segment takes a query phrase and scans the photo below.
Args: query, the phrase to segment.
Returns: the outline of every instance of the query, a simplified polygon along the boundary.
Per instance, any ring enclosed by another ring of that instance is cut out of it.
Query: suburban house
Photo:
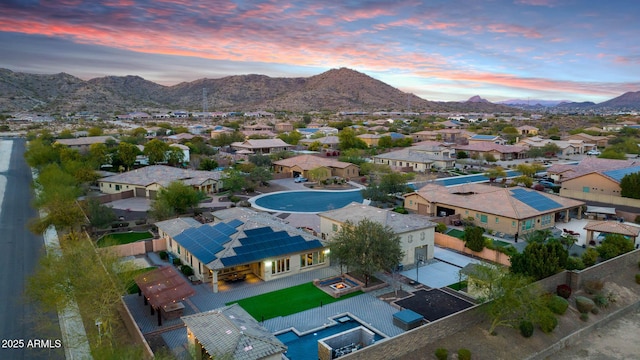
[[[328,135],[334,136],[336,135],[340,132],[337,128],[325,126],[321,126],[323,127],[317,127],[299,128],[295,130],[300,133],[302,135],[307,139],[308,139],[317,134],[322,134],[326,136],[330,136]]]
[[[178,134],[170,135],[166,137],[167,141],[170,142],[179,142],[185,140],[190,140],[198,136],[191,133],[180,133]]]
[[[585,141],[577,139],[557,140],[546,139],[536,136],[528,138],[524,138],[515,145],[531,148],[541,148],[548,144],[554,144],[560,148],[560,153],[556,155],[566,156],[576,154],[583,154],[597,147],[595,143],[586,143]]]
[[[99,179],[98,184],[100,191],[107,194],[121,193],[131,191],[133,196],[154,199],[160,189],[167,186],[174,181],[179,181],[186,185],[192,186],[196,190],[206,193],[218,192],[222,187],[222,172],[218,171],[204,171],[184,169],[161,165],[152,165]]]
[[[570,217],[570,210],[577,210],[579,219],[581,215],[581,208],[584,202],[521,187],[505,188],[479,184],[470,184],[452,187],[446,187],[433,183],[429,183],[415,192],[404,195],[404,207],[422,215],[442,217],[446,216],[459,215],[462,219],[473,220],[474,224],[496,232],[512,235],[518,234],[523,235],[530,232],[554,227],[557,219],[562,218],[567,222]]]
[[[382,137],[389,137],[393,140],[396,140],[405,138],[405,135],[393,132],[389,133],[381,134],[362,134],[357,136],[358,138],[362,140],[366,143],[368,147],[373,147],[377,146],[379,142]]]
[[[270,125],[266,124],[258,123],[259,124],[246,125],[242,127],[241,132],[245,137],[249,137],[253,135],[258,135],[265,136],[271,138],[277,136],[274,132],[274,127]]]
[[[412,265],[419,261],[425,261],[433,258],[434,254],[434,246],[435,228],[436,224],[426,220],[421,215],[401,214],[395,212],[357,203],[354,202],[342,208],[321,213],[318,214],[320,221],[321,234],[323,238],[330,240],[339,232],[344,223],[348,221],[355,225],[362,220],[366,219],[377,222],[392,229],[396,235],[400,236],[400,243],[404,256],[400,263],[403,265]]]
[[[434,131],[428,130],[423,130],[425,131],[420,131],[412,133],[411,135],[413,139],[414,142],[429,141],[436,141],[438,138],[438,133]]]
[[[79,152],[84,153],[88,152],[91,145],[96,144],[104,144],[110,141],[117,142],[117,140],[112,136],[107,135],[103,136],[82,137],[67,139],[59,139],[55,141],[55,144],[60,144],[79,151]]]
[[[606,136],[597,136],[591,135],[584,133],[578,133],[580,134],[575,134],[564,137],[563,140],[582,140],[586,143],[591,144],[595,144],[599,148],[603,148],[607,146],[609,138]]]
[[[474,133],[461,129],[440,129],[433,131],[437,134],[436,136],[436,140],[441,141],[452,143],[461,144],[469,144],[469,138],[475,135]]]
[[[322,180],[326,178],[335,176],[343,178],[353,178],[359,176],[359,167],[354,164],[340,161],[330,158],[312,155],[301,155],[273,162],[274,172],[277,173],[287,174],[292,177],[302,176],[306,178],[313,178],[311,171],[320,168],[326,168],[325,175],[322,179],[315,180]]]
[[[482,158],[487,157],[487,154],[491,154],[495,159],[503,161],[518,159],[522,159],[527,157],[527,150],[525,147],[510,145],[503,145],[490,142],[478,142],[467,145],[455,145],[456,152],[464,151],[471,158],[475,157]]]
[[[228,306],[187,316],[181,318],[186,326],[188,343],[195,348],[195,360],[210,359],[219,357],[233,359],[256,360],[281,360],[287,348],[279,339],[256,321],[249,313],[236,303]]]
[[[283,122],[280,122],[276,124],[275,125],[275,130],[278,132],[290,132],[294,130],[294,125],[291,123],[287,121]]]
[[[293,146],[287,143],[280,139],[248,139],[242,142],[235,142],[231,144],[232,148],[238,151],[244,151],[248,153],[257,154],[268,154],[291,149]]]
[[[222,134],[232,134],[235,130],[235,129],[227,127],[221,125],[217,125],[215,126],[214,126],[210,133],[210,137],[213,138],[211,139],[216,138]]]
[[[505,145],[507,141],[498,135],[481,135],[477,134],[472,136],[468,139],[470,145],[478,143],[492,143],[501,145]]]
[[[324,137],[312,139],[300,139],[299,144],[307,146],[315,142],[319,142],[323,149],[329,149],[333,150],[337,149],[339,144],[339,140],[338,136],[326,136]]]
[[[393,169],[405,171],[425,172],[433,168],[451,168],[455,166],[454,150],[442,145],[443,144],[435,142],[427,143],[426,142],[419,145],[415,145],[410,147],[377,155],[373,157],[374,164],[384,164],[388,165]]]
[[[519,134],[525,136],[535,136],[538,134],[539,130],[538,128],[533,126],[527,125],[523,125],[515,128],[517,129]]]
[[[610,204],[614,204],[634,206],[640,206],[640,201],[621,197],[620,181],[625,175],[640,172],[640,160],[619,160],[595,158],[595,157],[584,158],[579,164],[555,164],[547,169],[547,173],[555,180],[561,184],[560,195],[577,199],[600,202]]]
[[[225,282],[241,280],[248,278],[265,281],[273,280],[329,265],[328,252],[324,242],[307,232],[289,225],[279,218],[272,215],[247,208],[238,207],[213,212],[214,223],[202,224],[190,218],[179,218],[167,220],[156,223],[160,237],[166,240],[168,251],[184,263],[192,267],[196,278],[212,285],[213,293],[225,289]]]

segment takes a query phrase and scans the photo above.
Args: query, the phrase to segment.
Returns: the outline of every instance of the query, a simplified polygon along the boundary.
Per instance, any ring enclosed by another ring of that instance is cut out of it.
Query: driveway
[[[459,272],[463,267],[470,263],[483,263],[482,261],[447,249],[436,246],[434,250],[434,259],[428,261],[428,263],[412,269],[400,272],[403,276],[433,288],[441,288],[458,282],[461,280]]]

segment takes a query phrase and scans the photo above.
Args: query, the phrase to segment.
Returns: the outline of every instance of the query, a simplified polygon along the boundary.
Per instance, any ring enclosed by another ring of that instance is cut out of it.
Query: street
[[[26,141],[22,139],[0,139],[0,310],[0,359],[64,359],[63,347],[56,348],[55,340],[62,340],[56,314],[50,314],[43,318],[40,310],[27,300],[23,292],[28,278],[33,272],[39,257],[44,253],[42,236],[36,236],[27,229],[28,221],[38,214],[32,207],[31,172],[23,157]],[[44,343],[44,345],[34,344],[34,340],[47,340],[51,340],[51,344]],[[35,323],[36,315],[39,320]]]

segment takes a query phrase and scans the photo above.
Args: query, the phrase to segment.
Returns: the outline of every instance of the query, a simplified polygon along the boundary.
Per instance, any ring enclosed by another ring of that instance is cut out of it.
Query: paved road
[[[26,229],[28,220],[36,216],[36,212],[31,206],[32,197],[30,185],[31,181],[31,172],[23,158],[25,147],[25,139],[12,139],[13,145],[8,166],[0,166],[0,192],[4,192],[4,196],[0,195],[3,200],[0,210],[0,341],[0,359],[61,359],[65,357],[62,348],[56,350],[27,348],[30,339],[61,339],[57,316],[49,315],[44,322],[54,325],[46,327],[55,331],[46,333],[35,331],[36,325],[39,329],[43,324],[34,324],[34,315],[38,310],[24,299],[23,290],[27,279],[34,270],[38,257],[43,253],[43,237],[34,235]],[[5,163],[8,153],[7,140],[0,139],[0,159],[0,164]],[[20,340],[24,341],[24,346],[20,349],[6,349],[8,345],[20,347]],[[6,340],[19,340],[10,344]]]

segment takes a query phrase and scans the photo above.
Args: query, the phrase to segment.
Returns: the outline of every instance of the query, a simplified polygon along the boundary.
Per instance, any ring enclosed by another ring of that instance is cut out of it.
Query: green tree
[[[101,204],[98,200],[94,198],[89,198],[84,204],[85,208],[86,208],[85,212],[88,216],[90,225],[95,228],[104,228],[111,224],[116,218],[116,216],[112,208]]]
[[[148,157],[149,164],[152,165],[160,163],[165,162],[167,157],[167,153],[170,148],[168,144],[164,142],[157,139],[153,139],[147,143],[144,147],[143,154]]]
[[[100,127],[95,126],[88,129],[88,136],[90,137],[99,136],[103,135],[103,129]]]
[[[389,136],[383,136],[379,139],[377,147],[385,149],[387,148],[391,148],[394,146],[393,139]]]
[[[365,281],[365,287],[367,287],[370,279],[373,274],[378,271],[389,271],[397,266],[404,254],[403,254],[400,243],[400,237],[394,233],[390,227],[368,219],[363,219],[356,224],[349,221],[345,222],[331,242],[331,256],[339,263],[348,267],[349,271],[353,271],[363,274]]]
[[[619,234],[607,234],[601,245],[596,248],[597,252],[603,260],[607,260],[618,256],[631,251],[635,248],[634,247],[633,242],[628,239],[624,236]]]
[[[320,166],[309,171],[309,176],[312,181],[314,181],[318,182],[328,178],[331,176],[330,170],[328,168]]]
[[[288,133],[282,133],[277,136],[278,138],[291,145],[297,145],[302,138],[302,134],[297,131],[292,131]]]
[[[128,171],[133,165],[135,163],[136,157],[140,152],[138,148],[135,145],[124,142],[119,142],[117,149],[117,157],[121,164],[126,167]]]
[[[623,197],[636,199],[640,199],[640,171],[635,173],[631,173],[626,175],[621,179],[620,184],[621,191],[620,194]]]
[[[413,178],[414,174],[404,174],[394,172],[386,174],[383,174],[380,179],[380,187],[382,191],[388,194],[405,193],[408,189],[407,182]]]
[[[338,146],[340,150],[354,149],[366,149],[368,146],[362,139],[358,138],[354,130],[350,127],[345,127],[347,128],[342,129],[338,135],[339,140],[339,144]]]
[[[319,141],[314,141],[308,145],[307,150],[312,151],[319,151],[321,148],[322,150],[322,143]]]
[[[530,242],[522,253],[517,253],[511,256],[511,272],[531,277],[537,281],[555,274],[566,268],[568,256],[568,252],[560,242],[556,241],[551,241],[546,243]]]
[[[541,149],[545,157],[551,157],[561,152],[561,149],[556,143],[550,142],[546,144],[541,148]]]
[[[272,178],[273,176],[271,172],[268,168],[260,166],[256,166],[249,174],[249,180],[254,183],[258,185],[268,185],[268,183]]]
[[[493,154],[489,153],[485,153],[484,155],[484,159],[485,161],[493,163],[497,161],[497,160]]]
[[[250,162],[259,167],[263,167],[268,168],[272,166],[272,162],[270,157],[266,155],[256,154],[258,155],[250,155],[248,159]]]
[[[545,155],[545,151],[541,148],[543,147],[532,147],[527,150],[527,156],[531,158],[537,158],[542,157]]]
[[[501,177],[503,178],[507,176],[507,174],[505,170],[500,166],[494,166],[496,167],[489,168],[483,175],[490,179],[489,180],[492,184],[497,178]]]
[[[245,140],[245,136],[239,131],[235,131],[230,133],[222,133],[215,137],[210,140],[211,145],[219,147],[227,146],[235,142],[241,142]]]
[[[183,150],[178,147],[174,146],[169,146],[169,148],[167,152],[166,153],[166,160],[169,165],[174,166],[180,165],[189,160],[190,159],[185,159],[185,154]]]
[[[235,169],[225,169],[224,172],[223,184],[224,188],[232,192],[237,192],[244,188],[246,183],[246,175],[239,171]]]
[[[102,143],[96,143],[90,145],[89,150],[89,156],[94,165],[94,168],[99,169],[101,165],[106,165],[110,163],[109,153],[106,145]]]
[[[60,157],[59,152],[52,147],[51,144],[46,142],[39,138],[30,141],[24,155],[26,161],[29,166],[38,169],[42,168],[42,167],[53,163],[57,163],[60,161]]]
[[[351,148],[346,150],[341,151],[339,158],[340,161],[347,162],[360,166],[366,162],[364,151],[360,149]]]
[[[479,252],[483,250],[485,246],[484,231],[483,227],[473,226],[465,227],[463,239],[465,242],[465,246],[470,249],[474,251]]]
[[[64,129],[58,134],[58,138],[61,139],[69,139],[74,138],[74,136],[70,129]]]
[[[164,202],[172,207],[173,210],[178,214],[182,214],[187,212],[187,210],[195,208],[205,197],[203,193],[190,186],[186,185],[179,181],[173,181],[166,187],[161,189],[157,194],[156,201]]]
[[[466,152],[461,150],[462,151],[458,151],[456,155],[457,159],[467,159],[469,157],[467,153]]]
[[[525,175],[521,175],[512,179],[512,182],[516,184],[521,184],[528,188],[532,186],[533,184],[533,179],[530,177]]]
[[[617,150],[613,148],[607,148],[597,157],[601,158],[612,159],[623,160],[627,159],[625,153]]]
[[[202,158],[198,167],[199,171],[200,170],[210,171],[216,169],[219,165],[216,161],[210,158]]]

